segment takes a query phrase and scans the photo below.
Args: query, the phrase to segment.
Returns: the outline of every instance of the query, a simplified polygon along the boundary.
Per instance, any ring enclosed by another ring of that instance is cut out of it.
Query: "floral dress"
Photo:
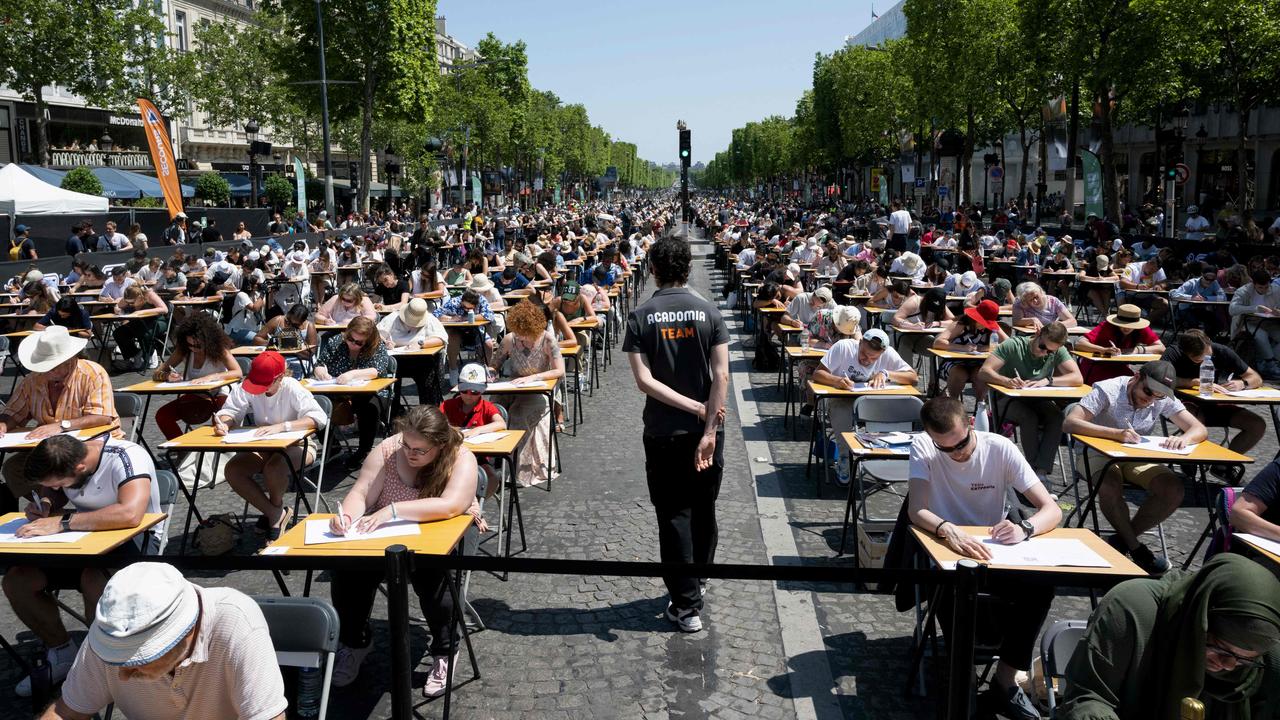
[[[508,427],[527,431],[531,435],[520,454],[520,463],[517,469],[517,482],[523,486],[539,484],[551,479],[551,410],[546,394],[498,394],[496,401],[508,409]],[[549,371],[554,368],[556,358],[560,356],[560,348],[552,332],[546,330],[532,346],[526,346],[516,333],[507,333],[495,352],[493,362],[503,377],[516,378]]]

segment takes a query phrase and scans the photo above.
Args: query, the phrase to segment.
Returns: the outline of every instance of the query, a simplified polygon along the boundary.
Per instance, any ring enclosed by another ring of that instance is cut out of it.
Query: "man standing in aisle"
[[[728,329],[716,307],[686,287],[691,264],[691,251],[685,240],[668,236],[655,243],[648,256],[659,288],[648,301],[630,313],[623,345],[639,389],[648,396],[643,415],[647,483],[658,521],[661,562],[673,565],[713,562],[717,541],[715,509],[723,468],[723,409],[728,383]],[[703,587],[696,577],[668,576],[663,578],[671,598],[665,615],[684,632],[700,632]]]
[[[911,222],[910,212],[904,209],[900,200],[895,199],[890,206],[892,211],[889,215],[889,222],[892,233],[889,248],[900,252],[908,250],[907,243]]]

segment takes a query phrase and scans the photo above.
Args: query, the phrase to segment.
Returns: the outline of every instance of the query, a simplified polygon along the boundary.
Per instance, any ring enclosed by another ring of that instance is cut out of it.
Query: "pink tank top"
[[[384,459],[383,482],[381,492],[375,502],[367,509],[367,513],[375,512],[393,503],[404,502],[419,499],[419,489],[403,482],[398,469],[397,454],[403,445],[398,434],[380,446]]]

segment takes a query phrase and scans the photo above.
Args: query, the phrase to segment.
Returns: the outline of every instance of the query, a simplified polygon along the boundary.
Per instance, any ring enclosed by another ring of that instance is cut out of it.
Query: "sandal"
[[[270,527],[267,533],[268,540],[272,542],[277,541],[288,526],[289,522],[292,518],[293,511],[286,507],[282,511],[280,516],[276,523]]]

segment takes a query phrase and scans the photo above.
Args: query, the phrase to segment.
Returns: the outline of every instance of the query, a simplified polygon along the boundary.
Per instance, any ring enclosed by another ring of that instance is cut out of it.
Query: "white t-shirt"
[[[439,320],[432,314],[428,312],[426,324],[420,328],[410,328],[400,321],[398,313],[391,313],[382,319],[376,326],[384,339],[388,339],[392,342],[394,347],[402,347],[416,341],[421,341],[431,338],[436,338],[447,344],[448,340],[447,332]]]
[[[906,210],[898,210],[891,213],[889,217],[889,222],[892,228],[893,234],[906,234],[909,232],[911,221],[910,213]]]
[[[286,376],[281,382],[280,388],[274,396],[247,393],[240,383],[233,387],[218,415],[231,418],[237,423],[243,422],[247,414],[253,413],[256,426],[263,426],[310,417],[315,421],[317,430],[322,430],[328,419],[313,395],[294,378]]]
[[[974,430],[971,442],[977,443],[974,451],[965,462],[958,462],[949,455],[939,452],[927,433],[921,433],[911,444],[908,478],[929,483],[928,509],[944,519],[958,525],[992,526],[1007,516],[1006,501],[1009,486],[1022,493],[1040,482],[1018,447],[1002,435]]]
[[[134,278],[130,277],[125,277],[121,282],[117,282],[114,277],[106,279],[100,291],[100,296],[116,300],[122,298],[125,290],[135,282]]]
[[[848,338],[838,341],[828,349],[822,360],[822,365],[833,375],[849,378],[855,382],[866,382],[881,371],[892,372],[909,370],[910,366],[904,361],[892,347],[886,348],[870,366],[863,366],[858,359],[860,340]]]
[[[84,486],[77,488],[65,488],[64,492],[70,505],[79,511],[99,510],[117,503],[119,498],[119,488],[132,481],[145,482],[151,486],[146,513],[161,513],[158,486],[155,479],[155,466],[152,457],[140,446],[132,442],[113,438],[108,436],[102,450],[98,465]],[[158,550],[161,534],[167,531],[167,523],[161,523],[147,532],[152,538],[151,548]]]
[[[1141,284],[1148,281],[1154,284],[1165,282],[1167,278],[1163,268],[1158,269],[1149,279],[1143,274],[1143,263],[1137,261],[1126,266],[1125,270],[1128,280],[1136,284]]]
[[[1192,240],[1199,240],[1204,238],[1204,231],[1212,226],[1205,216],[1197,215],[1195,216],[1190,216],[1186,219],[1185,226],[1186,234],[1185,239]],[[1280,223],[1280,219],[1276,222]]]
[[[234,299],[231,318],[227,324],[227,330],[258,330],[261,324],[256,313],[249,311],[248,307],[253,301],[249,294],[242,291],[236,294]]]

